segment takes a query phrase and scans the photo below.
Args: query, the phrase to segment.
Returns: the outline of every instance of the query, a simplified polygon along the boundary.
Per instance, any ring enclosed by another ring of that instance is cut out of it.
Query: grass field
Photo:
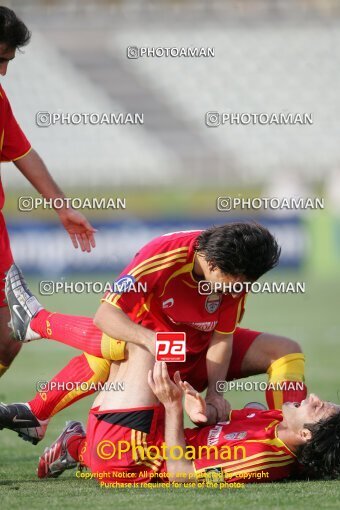
[[[71,509],[75,508],[90,509],[107,507],[131,509],[136,507],[151,510],[160,508],[192,510],[198,507],[206,509],[220,508],[241,509],[289,509],[340,508],[340,482],[296,482],[247,486],[243,489],[215,491],[210,489],[179,489],[150,491],[145,489],[103,490],[93,481],[76,479],[74,472],[70,471],[57,480],[39,482],[35,473],[38,457],[46,445],[52,442],[67,419],[81,419],[85,421],[91,401],[90,397],[63,411],[52,420],[45,439],[36,446],[26,443],[9,431],[0,431],[0,509]],[[278,333],[294,338],[302,344],[307,360],[307,380],[310,390],[329,400],[339,401],[340,380],[339,373],[340,343],[338,337],[339,327],[338,292],[340,281],[320,281],[301,274],[276,273],[276,279],[306,281],[306,293],[298,295],[254,295],[249,297],[243,326]],[[36,381],[48,379],[66,363],[76,352],[55,342],[41,341],[24,346],[13,367],[0,382],[0,400],[5,402],[24,401],[33,396]],[[48,308],[68,313],[93,315],[99,301],[99,296],[83,295],[58,295],[44,298],[43,302]],[[264,396],[251,393],[234,392],[228,396],[233,408],[242,407],[246,402],[256,400],[264,402]],[[37,289],[37,280],[31,281],[32,289]],[[107,279],[107,275],[102,275],[103,282]]]

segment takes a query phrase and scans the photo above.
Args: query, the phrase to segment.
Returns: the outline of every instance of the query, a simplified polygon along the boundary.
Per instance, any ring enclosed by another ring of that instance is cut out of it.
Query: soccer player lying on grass
[[[53,415],[94,390],[83,388],[107,380],[111,361],[117,361],[111,369],[118,370],[119,361],[124,359],[126,342],[143,345],[153,354],[156,331],[184,331],[186,335],[186,362],[169,366],[171,376],[180,369],[182,379],[187,381],[200,392],[207,388],[206,400],[209,423],[215,423],[228,413],[228,403],[216,389],[216,381],[231,380],[267,372],[270,383],[288,382],[286,391],[272,385],[266,392],[268,408],[280,408],[285,401],[301,402],[307,396],[304,382],[304,356],[298,343],[284,337],[238,327],[244,311],[245,294],[228,292],[203,295],[199,294],[199,283],[202,279],[221,284],[256,280],[279,262],[280,249],[275,239],[267,229],[254,223],[233,223],[201,231],[189,231],[163,235],[153,240],[140,250],[118,280],[147,286],[146,292],[134,288],[129,292],[109,292],[104,298],[94,319],[48,312],[30,292],[19,269],[13,264],[7,276],[6,289],[15,337],[21,341],[28,341],[42,337],[56,340],[82,350],[86,353],[76,357],[51,381],[56,385],[40,393],[26,405],[0,407],[0,425],[20,431],[19,414],[27,425],[29,419],[36,426],[23,436],[35,442],[43,437],[44,427],[39,428],[39,423],[46,423]],[[63,390],[59,383],[70,383]],[[9,423],[16,416],[16,423]],[[69,389],[73,381],[75,388]]]
[[[192,420],[205,420],[205,402],[189,384],[181,381],[179,372],[174,373],[174,382],[170,379],[166,363],[154,361],[153,356],[144,348],[130,344],[128,350],[128,359],[121,363],[116,377],[110,376],[109,381],[124,381],[125,392],[104,391],[99,394],[90,412],[86,434],[80,422],[69,422],[60,436],[44,453],[39,461],[38,474],[40,478],[59,476],[64,470],[75,467],[78,463],[91,469],[94,476],[108,487],[120,487],[124,484],[175,481],[182,483],[198,479],[207,480],[211,475],[214,482],[267,482],[300,475],[304,467],[316,477],[337,477],[340,472],[340,406],[320,400],[317,396],[311,394],[301,404],[285,403],[282,410],[265,411],[252,408],[231,411],[228,417],[218,424],[196,428],[184,428],[182,398],[185,393],[185,407]]]

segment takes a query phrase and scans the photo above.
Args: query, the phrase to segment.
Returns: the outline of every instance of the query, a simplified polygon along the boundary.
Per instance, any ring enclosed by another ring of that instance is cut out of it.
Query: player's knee
[[[95,314],[94,318],[93,319],[93,323],[98,329],[102,329],[101,328],[102,323],[101,318],[99,314]]]
[[[302,353],[302,350],[300,345],[297,341],[287,338],[283,337],[281,338],[280,338],[278,342],[275,342],[275,346],[273,350],[272,357],[273,357],[272,361],[273,361],[289,354],[298,353]]]

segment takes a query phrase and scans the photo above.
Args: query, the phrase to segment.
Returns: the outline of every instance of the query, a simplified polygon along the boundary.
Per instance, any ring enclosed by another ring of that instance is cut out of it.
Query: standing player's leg
[[[0,306],[0,377],[5,373],[20,350],[22,345],[18,342],[14,342],[11,336],[12,332],[8,325],[10,321],[10,313],[7,305],[3,304],[4,294],[0,289],[0,297],[2,306]],[[4,273],[0,274],[0,278],[2,279]]]
[[[233,348],[233,352],[227,377],[228,380],[236,379],[264,373],[268,373],[268,387],[266,391],[266,398],[269,408],[281,409],[284,402],[300,402],[307,396],[307,389],[304,383],[305,358],[298,343],[295,341],[285,337],[241,328],[237,328],[234,334]]]
[[[10,244],[5,222],[2,213],[0,212],[0,281],[0,377],[4,374],[18,353],[21,347],[20,344],[13,342],[11,335],[11,331],[7,324],[10,322],[10,313],[6,302],[5,301],[5,276],[10,267],[13,263],[13,259],[10,247]]]

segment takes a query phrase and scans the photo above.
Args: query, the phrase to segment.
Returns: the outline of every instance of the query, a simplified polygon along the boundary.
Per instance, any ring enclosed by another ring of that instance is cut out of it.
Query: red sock
[[[300,382],[292,382],[288,383],[288,389],[284,390],[283,393],[283,403],[290,402],[295,402],[300,403],[306,398],[307,394],[307,388],[305,384]]]
[[[76,436],[72,436],[67,440],[66,447],[67,449],[69,454],[71,455],[74,460],[78,462],[81,459],[79,459],[81,451],[83,448],[85,444],[86,440],[86,436],[84,437]]]
[[[290,381],[285,381],[280,383],[279,383],[283,389],[279,390],[279,389],[275,390],[270,388],[266,390],[266,398],[269,409],[282,409],[282,404],[289,402],[295,402],[299,403],[306,398],[307,394],[307,389],[306,385],[302,382]]]
[[[65,344],[84,351],[87,353],[97,357],[102,357],[101,344],[103,332],[95,326],[92,318],[80,316],[75,316],[56,313],[52,313],[46,310],[41,310],[32,320],[30,324],[31,328],[36,332],[40,334],[43,338],[52,339]]]
[[[268,386],[266,392],[266,397],[268,405],[270,409],[282,409],[282,405],[287,402],[300,402],[307,396],[307,389],[304,383],[305,357],[301,352],[287,354],[273,361],[267,371],[268,377]]]
[[[106,360],[90,356],[85,353],[72,359],[48,384],[46,391],[41,391],[28,403],[34,415],[40,420],[44,420],[48,419],[55,414],[80,399],[95,392],[93,385],[97,383],[106,381],[109,374],[110,363]],[[85,386],[92,386],[92,388],[87,390]],[[86,385],[81,385],[81,383],[89,383]]]

